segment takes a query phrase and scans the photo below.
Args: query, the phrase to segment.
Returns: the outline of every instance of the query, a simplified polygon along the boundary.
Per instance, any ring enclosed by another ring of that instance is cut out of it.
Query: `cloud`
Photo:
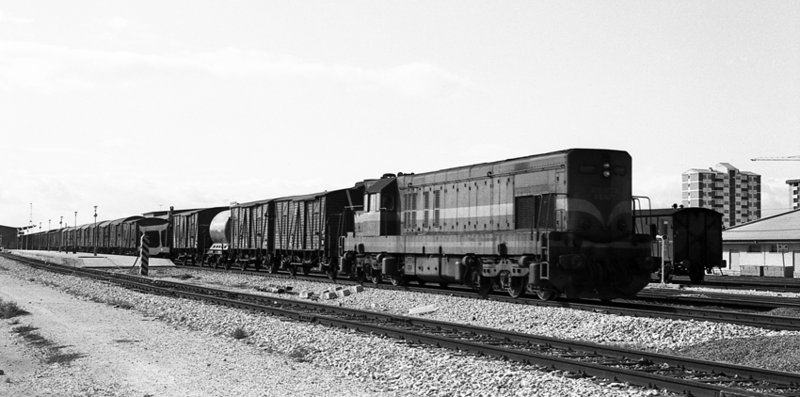
[[[30,18],[9,16],[0,9],[0,23],[5,23],[23,25],[29,25],[33,23],[34,19]]]
[[[186,78],[253,79],[271,79],[284,81],[288,79],[320,80],[359,87],[389,90],[397,94],[419,97],[427,97],[452,95],[463,90],[473,91],[477,86],[468,80],[433,64],[425,63],[412,63],[385,69],[369,69],[351,65],[310,62],[291,56],[271,54],[259,51],[228,48],[207,52],[187,52],[171,54],[147,54],[125,51],[107,51],[71,48],[60,46],[8,41],[0,43],[0,89],[21,88],[47,92],[89,89],[104,85],[122,87],[132,84],[158,84],[161,78],[173,78],[179,76]],[[115,22],[120,26],[126,25],[122,20]]]

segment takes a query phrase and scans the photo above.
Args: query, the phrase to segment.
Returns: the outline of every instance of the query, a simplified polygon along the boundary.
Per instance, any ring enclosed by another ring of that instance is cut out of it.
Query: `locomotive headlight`
[[[609,178],[611,174],[610,165],[611,164],[607,162],[603,164],[603,173],[602,173],[605,178]]]

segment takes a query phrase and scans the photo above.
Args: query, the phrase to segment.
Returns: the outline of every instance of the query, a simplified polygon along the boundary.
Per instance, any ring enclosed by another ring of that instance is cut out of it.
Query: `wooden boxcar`
[[[273,266],[277,265],[294,273],[300,270],[305,274],[311,271],[325,272],[331,276],[335,276],[341,238],[354,230],[353,209],[362,206],[363,184],[358,184],[352,188],[343,189],[307,195],[280,198],[274,200],[274,224],[273,237],[274,245]]]
[[[235,203],[230,206],[230,228],[229,255],[227,265],[235,264],[243,269],[251,265],[257,268],[267,266],[274,271],[276,267],[270,265],[272,256],[273,244],[273,239],[272,229],[274,225],[273,218],[273,210],[274,206],[272,200],[260,200],[246,203]]]
[[[643,229],[650,228],[653,234],[662,236],[663,240],[654,239],[651,248],[652,255],[660,259],[663,255],[666,271],[664,275],[665,281],[669,281],[672,275],[688,275],[692,283],[697,284],[702,283],[705,272],[711,272],[713,268],[726,266],[722,259],[722,214],[711,209],[691,207],[684,208],[676,207],[664,209],[641,210],[636,212],[636,218],[637,226]]]

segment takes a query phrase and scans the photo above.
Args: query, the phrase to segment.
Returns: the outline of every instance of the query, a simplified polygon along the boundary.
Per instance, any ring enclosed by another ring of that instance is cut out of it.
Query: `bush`
[[[250,335],[246,332],[243,328],[239,327],[232,332],[232,336],[233,338],[238,340],[246,338]]]
[[[7,319],[18,316],[26,315],[30,313],[20,308],[16,303],[12,302],[5,302],[0,299],[0,318]]]

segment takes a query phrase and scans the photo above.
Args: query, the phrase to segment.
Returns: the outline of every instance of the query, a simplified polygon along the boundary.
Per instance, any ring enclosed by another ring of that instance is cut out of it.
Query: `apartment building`
[[[791,180],[786,181],[790,188],[790,201],[792,209],[800,209],[800,179],[795,179]]]
[[[687,207],[701,207],[715,210],[723,215],[723,224],[726,228],[761,218],[761,176],[752,172],[742,171],[727,163],[719,163],[715,168],[699,169],[690,169],[682,174],[682,204]]]

